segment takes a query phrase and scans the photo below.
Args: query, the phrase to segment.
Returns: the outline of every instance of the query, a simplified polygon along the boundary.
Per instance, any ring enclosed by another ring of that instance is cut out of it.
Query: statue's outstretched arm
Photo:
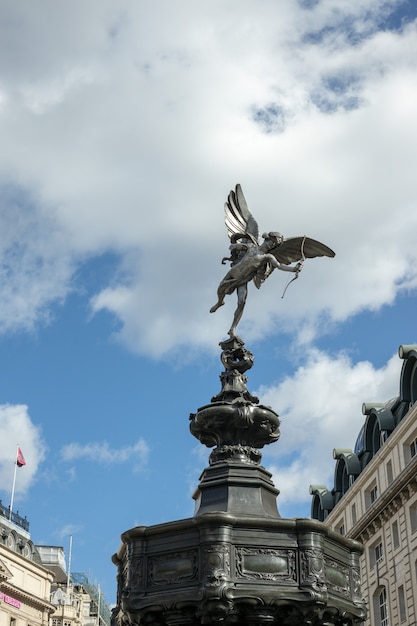
[[[267,254],[269,255],[264,255],[268,258],[267,259],[275,269],[279,269],[282,271],[298,273],[301,271],[303,264],[301,261],[299,262],[294,266],[287,265],[279,262],[272,254]]]

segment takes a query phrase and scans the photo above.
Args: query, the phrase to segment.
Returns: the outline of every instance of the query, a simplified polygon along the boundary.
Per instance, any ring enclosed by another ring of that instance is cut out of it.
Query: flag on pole
[[[12,518],[12,513],[14,498],[15,485],[16,479],[17,467],[21,467],[27,464],[22,452],[19,446],[17,444],[16,457],[14,466],[14,470],[13,483],[11,497],[10,507],[9,520],[13,519]]]
[[[16,463],[18,467],[22,467],[22,466],[26,465],[26,462],[20,447],[18,447],[17,454]]]

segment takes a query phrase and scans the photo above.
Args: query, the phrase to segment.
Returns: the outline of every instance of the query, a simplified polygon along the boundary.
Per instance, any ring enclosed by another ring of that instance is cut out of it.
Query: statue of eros
[[[217,292],[218,300],[210,310],[213,314],[223,304],[225,296],[237,291],[237,307],[234,314],[232,325],[228,333],[231,338],[236,336],[236,328],[242,316],[247,297],[249,281],[253,281],[258,290],[274,269],[295,273],[294,280],[298,277],[306,258],[313,258],[321,256],[334,257],[336,253],[324,244],[305,236],[294,237],[286,239],[278,232],[263,233],[263,242],[259,244],[259,234],[258,225],[248,207],[239,183],[234,190],[230,191],[225,207],[225,223],[231,243],[230,248],[230,257],[222,258],[222,264],[231,261],[231,267],[219,285]]]

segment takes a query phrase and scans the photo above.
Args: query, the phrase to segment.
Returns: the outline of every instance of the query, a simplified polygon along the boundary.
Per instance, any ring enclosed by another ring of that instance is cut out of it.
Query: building
[[[65,558],[64,548],[60,546],[36,546],[40,558],[44,566],[54,574],[54,580],[51,586],[51,602],[54,608],[51,618],[51,626],[110,626],[110,609],[101,593],[100,588],[90,582],[87,576],[81,573],[68,573]]]
[[[68,574],[66,565],[64,548],[60,546],[35,546],[30,537],[28,520],[20,516],[18,512],[13,513],[0,502],[0,626],[110,626],[110,609],[98,587],[91,583],[86,575],[78,573]]]
[[[368,608],[367,626],[412,626],[417,622],[417,345],[399,347],[399,357],[404,360],[400,377],[399,396],[383,404],[363,404],[365,419],[354,450],[334,450],[335,465],[334,486],[330,491],[323,485],[311,485],[312,503],[312,517],[322,521],[332,529],[349,538],[360,541],[366,549],[360,560],[362,589]]]
[[[53,579],[53,574],[40,564],[35,547],[30,539],[29,530],[29,523],[26,518],[21,518],[17,512],[10,515],[10,510],[4,507],[0,500],[0,626],[49,626],[49,618],[55,609],[50,602],[50,592]]]

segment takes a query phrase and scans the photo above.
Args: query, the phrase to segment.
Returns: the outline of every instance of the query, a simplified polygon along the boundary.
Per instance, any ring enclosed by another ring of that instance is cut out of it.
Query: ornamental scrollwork
[[[321,592],[326,589],[326,584],[324,570],[323,554],[321,550],[315,549],[301,551],[301,584],[310,586],[315,590]]]
[[[230,548],[229,544],[220,543],[202,547],[202,576],[205,586],[212,587],[218,587],[224,584],[224,582],[230,578]]]
[[[362,604],[363,600],[361,592],[361,588],[360,573],[359,568],[354,567],[351,569],[352,591],[352,598],[353,602]]]
[[[144,562],[143,557],[137,557],[129,560],[128,569],[128,588],[137,587],[141,587],[143,583],[143,566]]]

